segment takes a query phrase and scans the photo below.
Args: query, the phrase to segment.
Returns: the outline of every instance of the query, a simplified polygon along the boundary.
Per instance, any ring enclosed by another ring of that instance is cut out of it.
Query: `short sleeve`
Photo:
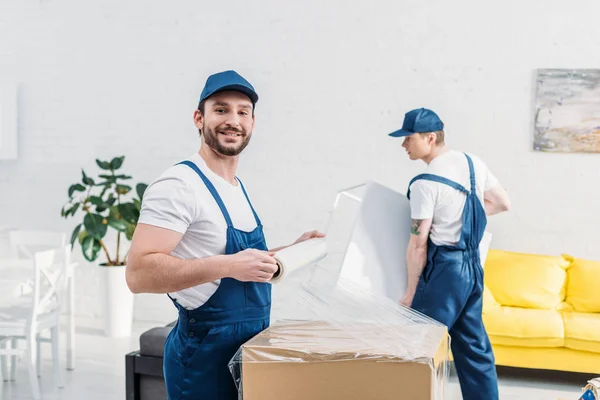
[[[493,174],[486,166],[486,173],[485,175],[486,177],[484,185],[484,191],[486,191],[490,190],[500,183],[499,182],[498,180]]]
[[[435,189],[425,181],[417,180],[411,185],[410,192],[410,198],[411,218],[423,220],[433,218],[435,205],[436,196]]]
[[[172,230],[183,234],[194,220],[196,212],[195,197],[189,185],[183,179],[172,177],[165,177],[158,179],[149,186],[144,193],[140,215],[138,222]]]

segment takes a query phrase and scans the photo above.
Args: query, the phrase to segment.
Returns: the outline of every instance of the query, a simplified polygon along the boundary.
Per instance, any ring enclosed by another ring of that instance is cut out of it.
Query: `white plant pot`
[[[131,336],[132,331],[134,296],[126,284],[125,271],[125,266],[112,266],[108,267],[99,265],[103,278],[105,290],[104,297],[104,302],[105,306],[104,313],[104,322],[105,336],[112,337],[126,337]]]

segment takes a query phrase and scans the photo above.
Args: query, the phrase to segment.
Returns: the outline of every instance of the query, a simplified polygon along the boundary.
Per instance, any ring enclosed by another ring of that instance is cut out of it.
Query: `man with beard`
[[[228,368],[228,362],[243,343],[266,328],[270,323],[271,289],[269,281],[277,269],[273,255],[278,249],[268,250],[261,222],[242,183],[236,176],[239,155],[250,141],[254,124],[254,112],[258,96],[252,85],[235,71],[225,71],[209,76],[200,97],[198,108],[194,113],[194,122],[200,133],[201,145],[198,153],[168,169],[150,185],[144,194],[140,218],[133,238],[127,265],[127,282],[133,293],[167,293],[178,310],[178,320],[165,342],[163,369],[169,400],[185,399],[225,400],[238,398],[233,378]],[[302,235],[295,243],[323,235],[315,230]]]

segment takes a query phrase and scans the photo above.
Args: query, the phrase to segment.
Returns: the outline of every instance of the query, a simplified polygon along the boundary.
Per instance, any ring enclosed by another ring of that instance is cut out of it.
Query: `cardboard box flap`
[[[391,362],[415,362],[436,364],[447,359],[448,347],[448,334],[445,326],[434,324],[407,322],[403,324],[375,324],[366,322],[346,323],[332,323],[324,321],[279,321],[247,342],[242,347],[242,362],[330,362],[363,359]]]

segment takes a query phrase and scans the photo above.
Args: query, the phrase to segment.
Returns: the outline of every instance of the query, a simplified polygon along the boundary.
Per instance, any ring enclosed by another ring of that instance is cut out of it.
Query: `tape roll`
[[[319,261],[327,256],[327,248],[325,238],[313,238],[288,247],[278,252],[274,255],[278,268],[278,270],[269,282],[275,284],[282,282],[291,274],[298,269],[307,267]]]

